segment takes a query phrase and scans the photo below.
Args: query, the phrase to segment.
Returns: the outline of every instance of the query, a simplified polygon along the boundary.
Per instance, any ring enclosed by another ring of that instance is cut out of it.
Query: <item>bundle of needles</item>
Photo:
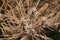
[[[0,40],[60,40],[60,36],[58,36],[56,35],[58,34],[59,35],[60,35],[60,0],[0,0]],[[57,32],[57,34],[56,34],[55,33]],[[54,33],[52,33],[53,31]],[[51,36],[52,35],[54,36]]]

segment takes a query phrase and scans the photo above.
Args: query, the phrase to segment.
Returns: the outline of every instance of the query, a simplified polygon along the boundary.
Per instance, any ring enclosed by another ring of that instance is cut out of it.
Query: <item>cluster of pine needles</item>
[[[60,0],[0,0],[0,40],[60,40],[60,35],[59,37],[60,33]]]

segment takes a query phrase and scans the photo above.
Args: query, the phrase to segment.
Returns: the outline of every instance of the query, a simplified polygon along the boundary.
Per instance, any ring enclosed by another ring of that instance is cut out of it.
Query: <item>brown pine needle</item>
[[[42,6],[44,7],[42,7],[37,11],[35,15],[36,17],[36,18],[44,11],[46,11],[44,10],[48,7],[48,3],[46,3]]]

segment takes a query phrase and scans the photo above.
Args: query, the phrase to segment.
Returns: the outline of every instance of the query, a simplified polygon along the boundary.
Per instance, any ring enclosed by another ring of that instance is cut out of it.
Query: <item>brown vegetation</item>
[[[0,37],[3,37],[1,38],[0,39],[1,40],[60,40],[59,37],[58,35],[57,37],[59,38],[54,39],[54,38],[48,35],[48,31],[49,33],[57,31],[60,36],[60,27],[59,28],[60,24],[60,0],[1,0],[2,3],[0,5],[1,5],[0,10],[0,31],[1,29],[0,34],[1,34]],[[16,38],[20,37],[19,38],[19,39]],[[49,32],[50,31],[52,32]]]

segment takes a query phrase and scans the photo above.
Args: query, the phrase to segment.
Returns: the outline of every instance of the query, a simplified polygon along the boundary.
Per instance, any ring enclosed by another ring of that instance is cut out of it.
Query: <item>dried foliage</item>
[[[1,5],[0,10],[0,31],[1,29],[0,34],[1,34],[0,37],[3,37],[1,38],[0,39],[1,40],[55,40],[47,35],[48,34],[48,30],[52,32],[54,31],[58,31],[56,32],[60,33],[60,26],[59,28],[60,22],[60,0],[1,0],[1,2],[0,7]],[[59,40],[59,36],[58,39],[56,40]]]

